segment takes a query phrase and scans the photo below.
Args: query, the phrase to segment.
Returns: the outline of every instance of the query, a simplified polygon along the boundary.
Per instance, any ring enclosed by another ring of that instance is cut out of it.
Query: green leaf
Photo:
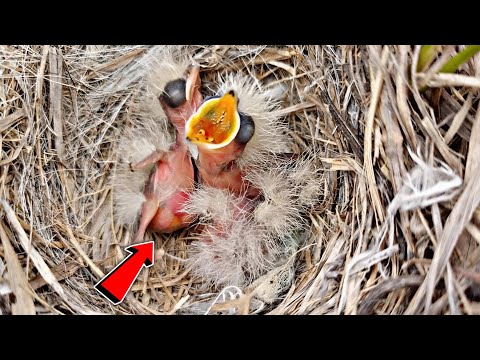
[[[465,47],[462,51],[458,53],[451,59],[440,69],[439,73],[453,73],[457,71],[460,67],[462,65],[465,63],[479,51],[480,51],[480,45],[470,45]]]
[[[421,72],[425,70],[433,61],[439,51],[441,47],[438,45],[423,45],[420,51],[419,58],[417,66],[417,72]]]

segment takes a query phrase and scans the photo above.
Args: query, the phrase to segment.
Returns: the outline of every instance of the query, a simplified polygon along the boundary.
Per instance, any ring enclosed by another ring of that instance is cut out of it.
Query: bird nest
[[[321,170],[317,200],[302,213],[304,225],[295,235],[296,247],[278,264],[244,286],[212,283],[191,270],[188,260],[190,247],[197,241],[187,228],[167,235],[147,232],[145,240],[155,240],[156,261],[152,267],[142,270],[122,304],[112,305],[93,286],[127,256],[123,249],[131,243],[133,231],[116,220],[111,179],[118,162],[120,143],[132,102],[145,78],[145,58],[162,47],[132,46],[1,46],[0,51],[0,142],[0,313],[5,314],[419,314],[480,314],[480,211],[480,168],[475,156],[480,152],[479,86],[480,58],[473,56],[453,71],[440,71],[463,47],[446,46],[429,48],[431,56],[421,46],[196,46],[170,47],[171,52],[180,51],[201,68],[203,92],[214,88],[219,77],[234,73],[250,77],[254,83],[283,89],[281,108],[275,111],[285,122],[293,154],[313,154],[317,169]]]

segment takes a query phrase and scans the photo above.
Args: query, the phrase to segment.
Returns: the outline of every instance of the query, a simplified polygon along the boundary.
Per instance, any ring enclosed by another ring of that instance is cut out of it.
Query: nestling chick
[[[225,78],[218,78],[219,88],[217,94],[207,99],[189,119],[186,125],[186,136],[188,141],[198,146],[198,159],[197,164],[200,177],[202,183],[216,188],[227,189],[237,195],[244,194],[252,198],[258,195],[259,191],[245,178],[244,173],[258,164],[267,165],[270,155],[289,151],[287,144],[286,127],[274,113],[280,105],[270,94],[249,78],[241,76],[231,75]]]
[[[176,143],[166,152],[157,150],[141,161],[132,165],[132,170],[138,170],[152,164],[156,164],[145,186],[144,192],[145,198],[140,219],[139,228],[134,238],[134,243],[142,242],[146,228],[156,232],[173,232],[190,224],[192,219],[180,209],[189,197],[194,188],[194,170],[189,150],[185,141],[185,121],[196,109],[202,98],[198,88],[195,84],[198,77],[198,68],[194,67],[187,80],[177,79],[170,82],[165,86],[165,93],[160,96],[159,100],[170,122],[174,125],[176,133]],[[169,197],[165,198],[165,190],[167,186],[171,193]]]
[[[230,90],[222,96],[214,96],[206,100],[189,119],[186,124],[186,140],[198,146],[198,156],[197,165],[199,170],[200,180],[203,184],[217,188],[226,189],[237,195],[247,193],[251,197],[258,196],[258,190],[251,187],[249,183],[245,181],[241,170],[236,161],[241,157],[246,145],[254,135],[255,129],[255,124],[252,118],[248,115],[238,112],[237,105],[239,101],[234,90]]]
[[[232,285],[244,287],[262,275],[282,264],[294,253],[299,241],[299,234],[306,229],[307,223],[304,219],[306,212],[317,201],[321,182],[312,158],[305,156],[292,156],[288,139],[282,122],[275,114],[277,103],[269,98],[266,91],[246,78],[233,76],[220,85],[219,95],[213,100],[207,100],[189,120],[186,126],[186,135],[190,141],[198,145],[199,159],[197,163],[201,179],[207,179],[185,204],[184,211],[199,218],[200,225],[194,230],[199,241],[192,243],[188,260],[195,274],[215,285]],[[242,113],[252,121],[253,134],[248,134],[246,142],[236,141],[239,136],[243,139],[241,117]],[[219,165],[226,163],[235,171],[227,171]],[[222,129],[225,122],[231,126]],[[255,190],[254,197],[248,190]]]
[[[138,221],[138,229],[132,242],[141,242],[147,229],[157,232],[171,232],[189,225],[192,220],[181,209],[184,203],[189,197],[194,188],[194,169],[188,147],[184,140],[185,122],[201,103],[202,99],[197,83],[198,75],[198,68],[192,67],[186,79],[182,77],[170,80],[165,84],[163,93],[156,99],[162,110],[151,106],[151,98],[146,98],[140,105],[142,118],[135,119],[139,122],[147,122],[149,126],[134,126],[125,137],[120,151],[126,157],[129,164],[129,170],[124,164],[118,169],[114,182],[116,206],[116,211],[118,218],[132,224]],[[175,136],[170,140],[166,134],[166,122],[171,123],[175,129]],[[147,110],[155,110],[157,118],[153,120],[152,112]],[[157,71],[166,71],[163,67]],[[141,217],[137,220],[139,212]],[[127,210],[130,206],[131,211]]]
[[[245,196],[237,196],[226,191],[209,187],[200,187],[185,204],[184,211],[198,217],[201,227],[196,228],[198,241],[192,243],[188,260],[195,274],[215,285],[234,285],[242,288],[249,285],[252,281],[283,264],[294,254],[301,240],[301,234],[308,228],[308,223],[305,219],[308,211],[317,201],[321,192],[320,172],[316,169],[313,159],[308,156],[292,157],[288,160],[280,154],[271,158],[270,167],[246,173],[249,180],[260,191],[260,195],[254,199],[250,199]]]
[[[305,214],[316,201],[320,192],[320,175],[310,157],[284,155],[292,152],[292,139],[288,137],[286,125],[278,114],[279,104],[267,91],[251,78],[234,75],[218,79],[218,88],[216,94],[202,102],[198,68],[191,68],[186,79],[176,65],[174,75],[161,82],[155,80],[153,88],[161,89],[163,93],[145,97],[143,110],[135,114],[134,129],[129,131],[120,150],[124,160],[119,166],[115,179],[114,193],[117,218],[128,224],[139,224],[134,241],[142,241],[146,229],[161,232],[169,232],[186,226],[198,219],[198,224],[190,233],[198,239],[190,245],[188,262],[194,274],[203,278],[207,284],[247,286],[254,280],[281,265],[295,252],[299,242],[298,234],[306,229]],[[176,130],[171,136],[166,130],[170,123]],[[195,188],[195,164],[198,169],[198,188]]]
[[[192,196],[186,204],[185,211],[198,216],[200,225],[194,231],[194,235],[198,240],[191,244],[188,260],[194,274],[204,279],[208,284],[245,286],[259,276],[274,262],[281,252],[281,246],[272,238],[265,238],[262,229],[256,226],[251,215],[257,201],[234,195],[225,190],[208,187],[201,187]]]

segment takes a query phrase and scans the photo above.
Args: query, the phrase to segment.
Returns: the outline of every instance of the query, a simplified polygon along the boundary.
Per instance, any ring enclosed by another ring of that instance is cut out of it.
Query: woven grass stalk
[[[440,71],[464,46],[437,46],[428,61],[419,63],[422,46],[218,46],[147,47],[143,46],[0,46],[0,314],[341,314],[480,314],[480,165],[480,117],[479,109],[480,59],[477,53],[449,74]],[[147,233],[145,240],[156,240],[156,263],[151,269],[143,270],[124,301],[114,307],[94,290],[93,285],[125,257],[124,247],[131,241],[133,230],[115,219],[111,177],[118,164],[121,135],[129,125],[131,107],[141,90],[152,55],[167,51],[201,65],[203,91],[215,91],[218,79],[233,73],[250,77],[252,82],[276,90],[281,103],[276,115],[284,120],[292,152],[308,154],[322,173],[313,186],[317,200],[302,209],[303,230],[293,234],[295,247],[286,246],[283,261],[243,286],[211,284],[189,268],[189,252],[196,239],[189,229],[168,235]]]

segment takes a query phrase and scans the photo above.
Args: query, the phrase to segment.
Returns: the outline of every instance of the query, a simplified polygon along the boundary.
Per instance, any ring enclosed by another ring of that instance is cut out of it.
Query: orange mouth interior
[[[239,116],[237,110],[237,99],[234,91],[229,91],[223,97],[208,100],[198,109],[196,113],[191,116],[186,125],[186,138],[193,143],[200,144],[211,145],[211,147],[220,147],[228,145],[235,137],[238,132],[240,123]]]

